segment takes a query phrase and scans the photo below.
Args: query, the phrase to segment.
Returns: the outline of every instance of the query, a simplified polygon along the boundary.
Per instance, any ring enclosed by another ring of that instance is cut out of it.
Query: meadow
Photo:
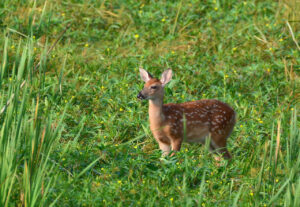
[[[0,124],[0,206],[204,206],[300,206],[300,123],[297,111],[299,107],[300,29],[300,4],[293,0],[283,1],[188,0],[184,1],[82,0],[41,0],[37,1],[1,0],[0,5]],[[161,153],[149,129],[148,116],[148,103],[137,100],[136,96],[143,86],[137,69],[142,66],[157,77],[167,68],[172,68],[174,74],[173,79],[165,88],[165,102],[177,103],[201,99],[218,99],[232,105],[238,116],[236,125],[228,143],[228,148],[233,157],[231,163],[223,159],[219,167],[206,146],[184,143],[181,151],[174,156],[161,158]]]

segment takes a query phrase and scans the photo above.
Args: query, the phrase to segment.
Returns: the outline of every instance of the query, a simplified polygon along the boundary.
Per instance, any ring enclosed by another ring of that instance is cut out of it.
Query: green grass
[[[295,42],[300,40],[299,14],[293,1],[280,2],[268,1],[147,1],[95,1],[91,0],[57,1],[29,1],[3,0],[0,4],[0,29],[3,34],[0,38],[0,109],[5,109],[0,115],[0,206],[248,206],[300,206],[300,147],[299,120],[297,110],[299,106],[299,69],[300,53]],[[182,102],[211,97],[229,103],[238,113],[238,121],[227,146],[234,157],[231,163],[224,161],[219,168],[205,146],[184,143],[181,152],[174,157],[163,159],[149,128],[146,102],[140,102],[135,98],[143,85],[138,73],[139,65],[158,76],[167,68],[173,68],[174,78],[166,87],[165,102]],[[69,23],[70,27],[47,56],[48,51]],[[11,104],[4,107],[9,99]]]

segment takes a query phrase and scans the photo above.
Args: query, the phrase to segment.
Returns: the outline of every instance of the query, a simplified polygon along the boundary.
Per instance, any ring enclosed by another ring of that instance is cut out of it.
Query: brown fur
[[[231,157],[226,147],[227,139],[230,135],[235,125],[235,112],[229,105],[217,100],[202,100],[177,104],[171,103],[167,104],[163,104],[163,96],[164,92],[163,87],[171,78],[170,71],[165,71],[162,78],[163,81],[153,78],[148,72],[148,78],[145,72],[141,70],[141,76],[146,82],[143,90],[138,94],[145,98],[149,99],[149,114],[150,128],[161,149],[165,155],[170,153],[170,146],[173,151],[179,151],[183,140],[188,142],[205,143],[205,140],[210,134],[211,140],[210,146],[211,150],[219,152],[223,154],[226,159]],[[150,88],[154,86],[156,88]]]

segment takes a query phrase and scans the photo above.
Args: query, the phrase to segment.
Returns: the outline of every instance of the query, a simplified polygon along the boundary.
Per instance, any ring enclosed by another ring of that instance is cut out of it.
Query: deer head
[[[150,73],[145,70],[141,68],[140,69],[139,68],[140,72],[141,79],[145,82],[143,90],[139,92],[138,96],[136,97],[142,100],[145,99],[154,100],[159,99],[163,99],[164,93],[164,86],[171,80],[172,76],[172,70],[170,69],[168,69],[165,71],[163,73],[160,80],[153,78],[153,77]]]

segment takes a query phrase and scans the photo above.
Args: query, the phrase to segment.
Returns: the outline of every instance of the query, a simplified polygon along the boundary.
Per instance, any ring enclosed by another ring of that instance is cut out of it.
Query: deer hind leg
[[[227,137],[227,136],[222,135],[214,133],[211,133],[211,138],[210,149],[215,152],[222,154],[222,156],[226,159],[231,159],[231,156],[229,152],[226,147]]]

